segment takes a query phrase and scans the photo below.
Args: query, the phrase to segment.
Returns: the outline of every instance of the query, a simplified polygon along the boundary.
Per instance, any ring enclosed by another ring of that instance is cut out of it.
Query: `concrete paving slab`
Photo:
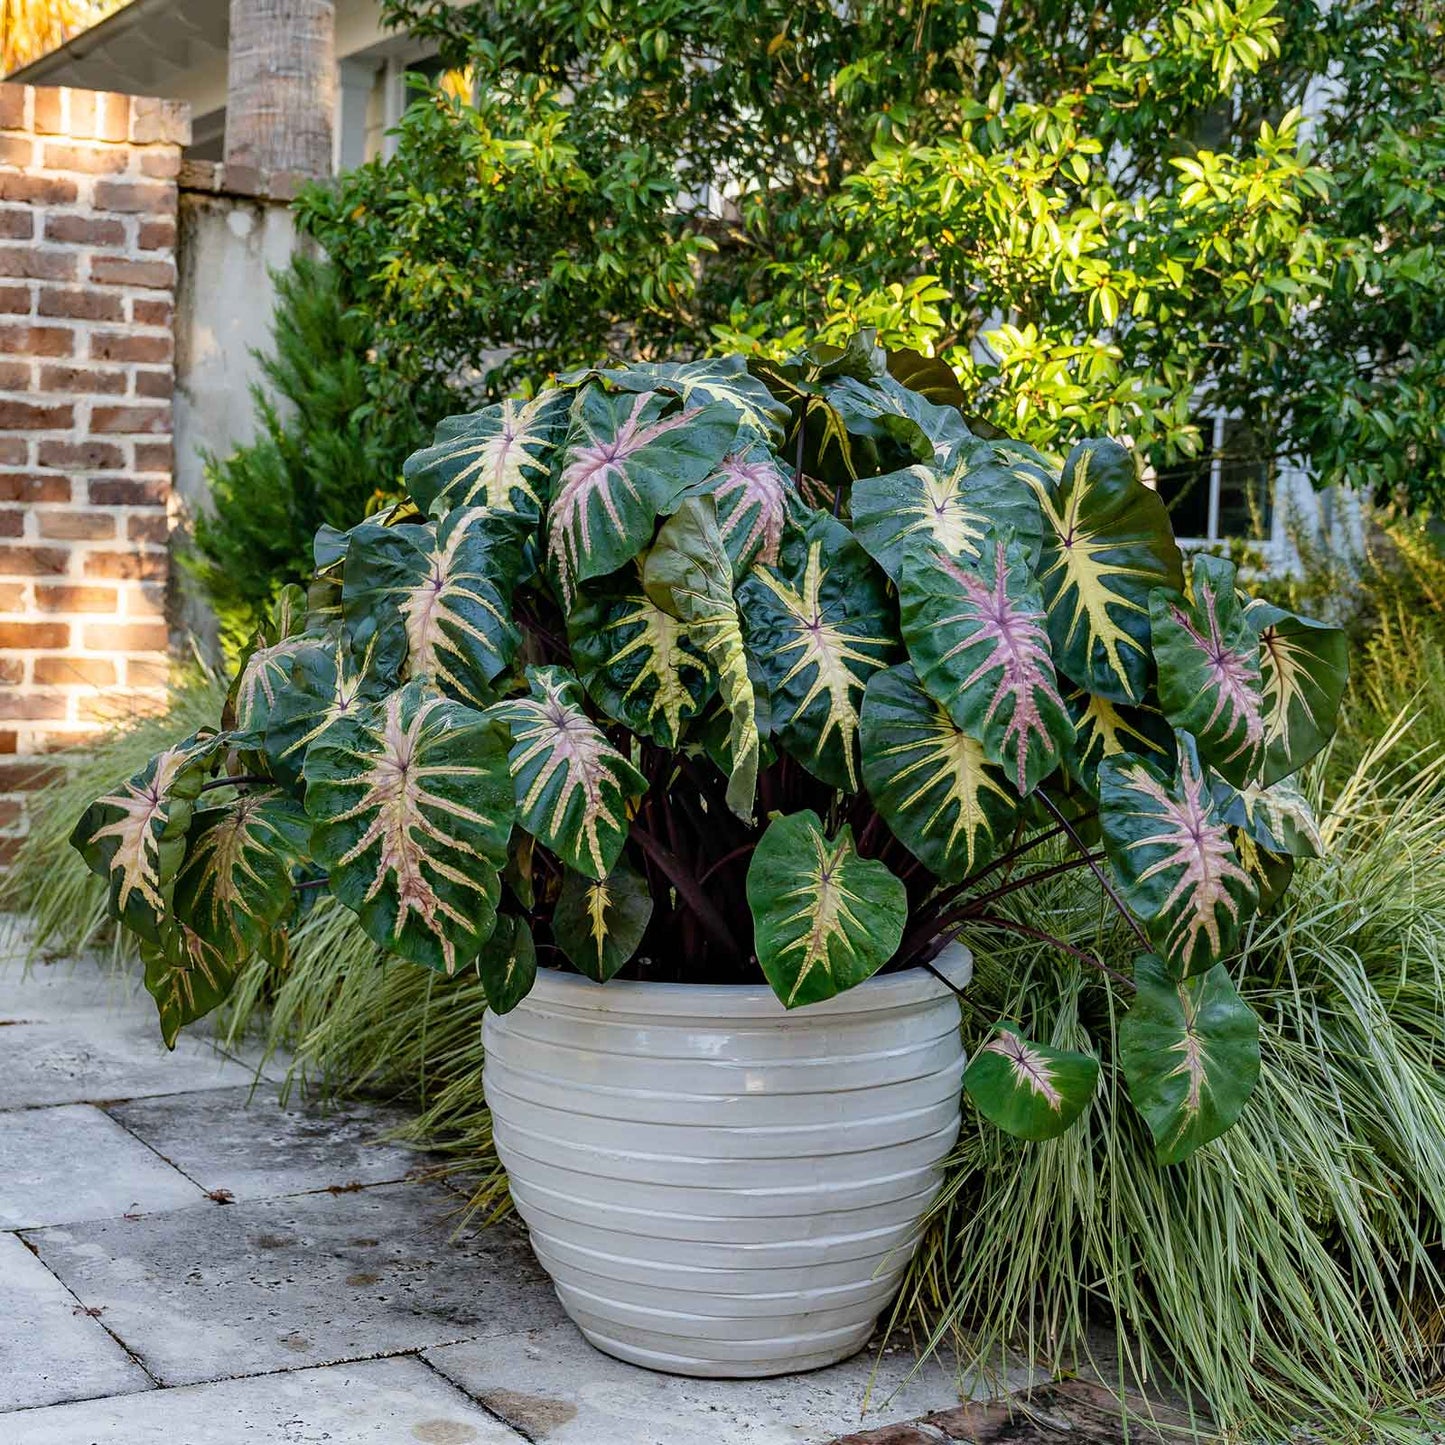
[[[95,1013],[63,1022],[13,1023],[3,1028],[4,1068],[0,1072],[0,1110],[70,1103],[124,1099],[251,1083],[254,1071],[219,1054],[206,1040],[182,1038],[174,1052],[167,1052],[152,1021],[136,1015]]]
[[[274,1197],[355,1184],[369,1185],[401,1180],[424,1158],[414,1150],[378,1141],[406,1118],[400,1113],[369,1104],[281,1106],[274,1088],[265,1084],[259,1090],[228,1089],[139,1100],[108,1107],[112,1117],[207,1190],[225,1189],[236,1201]]]
[[[87,1315],[68,1290],[45,1269],[15,1234],[0,1234],[0,1412],[151,1388],[153,1383],[107,1332],[98,1319]],[[0,1414],[0,1440],[12,1440]]]
[[[7,955],[0,946],[0,1021],[63,1022],[81,1012],[97,1011],[155,1016],[155,1005],[144,990],[140,968],[117,968],[95,957],[27,962],[21,951]]]
[[[931,1361],[914,1381],[904,1385],[913,1357],[885,1353],[874,1377],[875,1355],[871,1350],[840,1365],[803,1375],[755,1381],[704,1381],[657,1374],[616,1361],[592,1348],[570,1324],[548,1330],[428,1350],[424,1358],[532,1439],[551,1445],[796,1445],[829,1441],[848,1431],[912,1418],[959,1403],[956,1370]],[[863,1403],[870,1395],[870,1378],[872,1411],[862,1414]]]
[[[523,1437],[504,1426],[415,1358],[398,1358],[221,1382],[0,1416],[0,1437],[9,1445],[314,1445],[403,1445],[520,1445]]]
[[[9,1229],[64,1224],[180,1207],[201,1201],[203,1191],[107,1115],[91,1105],[68,1105],[0,1113],[0,1228]]]
[[[244,1374],[345,1361],[551,1325],[561,1318],[560,1307],[519,1229],[507,1223],[455,1235],[457,1197],[435,1185],[401,1184],[337,1194],[310,1194],[35,1231],[28,1234],[46,1264],[89,1305],[104,1306],[106,1323],[165,1385],[186,1384]]]

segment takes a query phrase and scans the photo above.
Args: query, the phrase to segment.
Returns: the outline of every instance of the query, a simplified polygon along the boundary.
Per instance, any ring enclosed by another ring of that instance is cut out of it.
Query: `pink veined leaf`
[[[1061,1110],[1063,1096],[1052,1080],[1051,1072],[1044,1057],[1023,1038],[1015,1033],[1004,1031],[997,1034],[980,1052],[1001,1055],[1008,1063],[1015,1082],[1027,1088],[1055,1111]]]
[[[1221,726],[1229,735],[1242,728],[1244,738],[1227,756],[1226,761],[1263,746],[1264,731],[1259,684],[1260,672],[1257,660],[1234,651],[1223,638],[1218,617],[1216,600],[1207,581],[1197,583],[1197,604],[1208,620],[1207,636],[1196,627],[1186,611],[1177,604],[1171,604],[1171,614],[1203,653],[1206,672],[1214,691],[1214,701],[1199,731],[1212,732]]]
[[[747,565],[755,560],[776,567],[786,516],[790,484],[773,455],[760,447],[749,453],[727,455],[719,466],[709,489],[717,502],[720,534],[736,565]]]

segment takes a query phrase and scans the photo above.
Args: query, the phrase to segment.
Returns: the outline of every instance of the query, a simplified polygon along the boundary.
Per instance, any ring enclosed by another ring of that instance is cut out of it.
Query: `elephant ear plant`
[[[568,375],[539,394],[447,420],[404,470],[411,499],[343,533],[322,529],[310,594],[292,590],[244,660],[219,729],[181,740],[88,809],[72,840],[109,885],[113,915],[139,936],[166,1038],[220,1002],[248,957],[282,955],[288,926],[327,888],[382,949],[442,972],[476,968],[497,1011],[523,1000],[541,963],[586,974],[723,985],[765,978],[788,1008],[825,1000],[883,970],[927,965],[950,940],[982,921],[1069,948],[1046,928],[996,912],[999,896],[1068,868],[1088,869],[1139,941],[1115,1053],[1165,1162],[1181,1159],[1233,1123],[1257,1077],[1259,1032],[1226,967],[1254,911],[1275,898],[1319,837],[1290,776],[1330,738],[1346,674],[1341,634],[1240,594],[1229,562],[1198,555],[1187,573],[1163,506],[1120,445],[1085,441],[1058,468],[1028,448],[971,430],[947,368],[910,353],[885,354],[866,336],[779,362],[622,366]],[[1032,1041],[1003,1019],[977,1051],[965,1084],[981,1114],[1034,1140],[1061,1133],[1089,1102],[1098,1061]],[[1020,863],[1041,844],[1054,850],[1030,870]]]

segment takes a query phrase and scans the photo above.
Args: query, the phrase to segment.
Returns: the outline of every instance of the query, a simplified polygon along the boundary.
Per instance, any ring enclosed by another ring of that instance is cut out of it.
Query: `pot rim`
[[[535,984],[525,1003],[569,1010],[696,1018],[749,1016],[791,1021],[801,1024],[839,1015],[910,1007],[952,996],[952,989],[921,965],[889,974],[877,974],[848,990],[829,999],[786,1011],[769,984],[703,984],[614,979],[602,985],[579,974],[548,968],[538,969]],[[932,965],[959,990],[973,977],[973,955],[966,945],[954,940],[942,950]]]

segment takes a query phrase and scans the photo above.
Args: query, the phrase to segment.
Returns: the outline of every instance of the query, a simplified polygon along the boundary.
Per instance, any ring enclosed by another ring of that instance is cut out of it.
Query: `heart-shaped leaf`
[[[827,999],[867,979],[894,955],[901,941],[908,908],[904,885],[880,860],[859,857],[848,825],[830,840],[817,813],[805,811],[774,818],[757,845],[747,874],[746,891],[753,918],[757,958],[775,993],[788,1008]]]
[[[1038,568],[1058,668],[1085,691],[1116,702],[1137,703],[1143,699],[1150,680],[1150,593],[1155,588],[1183,589],[1182,561],[1162,499],[1139,480],[1132,454],[1112,441],[1081,442],[1070,453],[1057,489],[1039,488],[1045,535]]]
[[[1325,850],[1319,827],[1307,798],[1291,780],[1286,779],[1267,787],[1251,785],[1239,790],[1218,779],[1213,786],[1214,800],[1225,822],[1246,832],[1261,847],[1275,854],[1312,858],[1322,856]]]
[[[549,387],[530,400],[508,399],[470,414],[448,417],[438,424],[432,446],[412,454],[402,469],[407,488],[423,513],[438,514],[458,508],[484,507],[535,524],[540,518],[554,448],[565,426],[571,398],[567,392]]]
[[[599,881],[571,871],[565,875],[553,918],[553,928],[558,945],[581,973],[601,984],[614,976],[634,954],[645,933],[653,907],[645,879],[622,859],[610,874]]]
[[[853,377],[842,377],[826,384],[825,395],[842,418],[852,438],[871,442],[879,447],[879,459],[886,467],[893,456],[925,462],[947,456],[973,437],[957,408],[939,406],[885,373],[863,381]]]
[[[262,733],[271,709],[288,685],[292,661],[297,651],[307,640],[307,597],[299,586],[289,585],[282,589],[267,623],[258,630],[249,648],[243,653],[223,710],[223,721],[227,727],[241,733]]]
[[[174,916],[227,962],[238,965],[258,949],[294,903],[292,870],[304,860],[309,850],[310,823],[302,806],[277,788],[241,792],[222,804],[195,810],[188,833],[186,855],[174,881]]]
[[[734,441],[739,425],[736,410],[724,403],[713,403],[695,410],[685,410],[671,397],[654,393],[610,395],[594,384],[576,393],[566,438],[555,459],[547,521],[547,556],[569,606],[577,582],[616,571],[631,561],[651,538],[658,515],[671,511],[684,492],[715,470]]]
[[[483,944],[477,960],[477,968],[491,1011],[500,1015],[509,1012],[526,997],[535,982],[537,966],[535,945],[531,931],[525,920],[509,914],[499,915],[493,935]]]
[[[353,530],[346,555],[343,606],[348,636],[357,656],[374,649],[376,667],[395,676],[430,680],[448,696],[478,707],[493,697],[490,683],[506,668],[520,640],[507,603],[510,578],[500,558],[495,516],[482,507],[453,510],[437,523],[389,527],[369,522]]]
[[[1174,727],[1194,735],[1202,758],[1233,784],[1240,785],[1258,773],[1265,752],[1258,636],[1241,608],[1235,588],[1235,566],[1223,559],[1200,553],[1192,563],[1192,601],[1162,590],[1151,593],[1150,608],[1161,708]]]
[[[1141,922],[1147,937],[1174,968],[1187,975],[1204,971],[1232,950],[1240,929],[1255,908],[1255,889],[1232,848],[1228,828],[1214,803],[1192,739],[1181,734],[1177,774],[1172,782],[1150,763],[1134,758],[1105,760],[1098,769],[1101,826],[1106,850],[1120,884],[1122,897]]]
[[[843,525],[824,513],[813,512],[802,527],[789,530],[776,568],[760,564],[744,579],[737,592],[751,655],[758,663],[769,690],[773,732],[793,756],[823,781],[853,790],[858,787],[858,715],[868,678],[895,659],[899,646],[884,578]]]
[[[755,439],[730,451],[712,474],[696,487],[695,494],[712,496],[716,504],[719,533],[730,558],[735,579],[743,576],[755,561],[776,566],[786,521],[802,506],[789,476],[767,446]]]
[[[69,837],[89,868],[107,881],[109,914],[143,938],[159,945],[164,935],[170,904],[172,883],[185,855],[185,838],[195,804],[213,760],[229,741],[229,736],[206,729],[159,753],[127,782],[90,804]]]
[[[1259,1018],[1237,992],[1224,966],[1217,964],[1199,976],[1177,981],[1158,958],[1145,954],[1135,962],[1136,999],[1119,1027],[1119,1055],[1130,1097],[1151,1128],[1159,1164],[1176,1164],[1233,1126],[1254,1088],[1260,1067]]]
[[[312,851],[317,862],[329,872],[331,892],[357,915],[364,932],[383,948],[448,973],[471,961],[492,931],[515,808],[505,732],[494,720],[412,682],[391,693],[383,702],[336,721],[308,750],[305,765],[306,809],[313,822]]]
[[[1080,782],[1091,792],[1097,792],[1098,765],[1106,758],[1143,757],[1169,775],[1174,770],[1176,754],[1174,731],[1150,697],[1138,706],[1117,704],[1107,699],[1077,691],[1065,697],[1075,728],[1075,771]]]
[[[640,569],[635,567],[582,585],[577,603],[567,617],[569,641],[576,669],[589,695],[607,715],[665,747],[677,747],[684,724],[696,716],[716,689],[716,677],[693,627],[658,606],[644,591]]]
[[[145,987],[156,1002],[163,1041],[168,1049],[174,1049],[181,1028],[213,1011],[229,997],[246,962],[245,956],[227,955],[182,923],[172,919],[157,942],[143,938],[140,948]]]
[[[1294,614],[1257,598],[1246,606],[1245,617],[1259,634],[1265,754],[1261,780],[1266,786],[1290,775],[1317,754],[1333,736],[1349,674],[1348,641],[1343,631]]]
[[[728,741],[729,777],[726,802],[741,818],[751,819],[761,747],[754,682],[744,644],[740,613],[730,585],[730,565],[717,523],[716,504],[710,496],[687,498],[661,528],[643,563],[642,578],[645,592],[657,606],[685,623],[703,649],[717,675],[721,699],[731,718]]]
[[[511,738],[510,763],[521,825],[571,867],[593,878],[605,878],[615,864],[628,835],[628,806],[646,791],[646,781],[583,710],[583,687],[573,676],[557,666],[528,668],[529,696],[494,704],[486,714],[504,725]]]
[[[871,676],[861,711],[863,775],[867,790],[894,835],[939,878],[959,881],[987,862],[1014,823],[1020,804],[1001,771],[986,760],[981,744],[960,730],[944,708],[924,691],[910,665],[904,663]]]
[[[1074,729],[1057,685],[1039,592],[1021,548],[1008,534],[989,534],[975,564],[963,564],[934,550],[908,549],[899,587],[903,637],[916,672],[927,691],[943,705],[960,729],[981,743],[988,760],[1002,767],[1019,794],[1026,795],[1069,754]]]
[[[964,1074],[963,1087],[983,1116],[1010,1135],[1036,1141],[1057,1137],[1070,1127],[1093,1097],[1099,1074],[1099,1061],[1091,1055],[1033,1043],[1011,1024],[999,1022],[988,1042],[977,1051]]]

